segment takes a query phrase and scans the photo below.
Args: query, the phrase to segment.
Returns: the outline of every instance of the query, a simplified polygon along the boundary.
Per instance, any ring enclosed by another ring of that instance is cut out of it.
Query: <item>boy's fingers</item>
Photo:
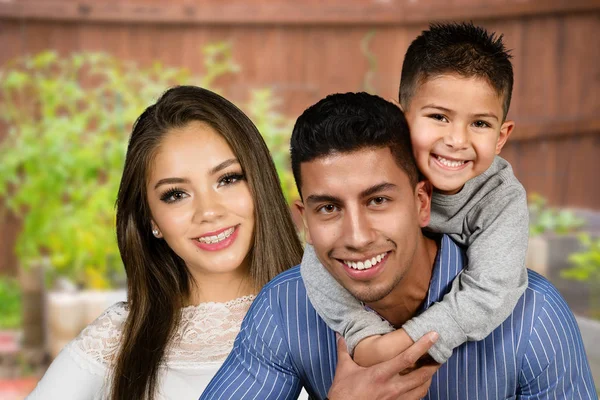
[[[436,332],[430,332],[425,335],[403,352],[395,357],[383,363],[384,367],[384,371],[391,375],[398,374],[404,370],[414,365],[420,357],[427,353],[427,352],[437,340],[439,336]]]
[[[347,345],[343,337],[337,333],[336,332],[337,348],[338,364],[344,362],[348,362],[344,360],[352,360],[352,359],[349,354],[347,349]]]

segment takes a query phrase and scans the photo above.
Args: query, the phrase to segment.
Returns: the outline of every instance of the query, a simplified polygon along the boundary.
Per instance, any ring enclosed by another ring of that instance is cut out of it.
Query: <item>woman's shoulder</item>
[[[128,314],[127,302],[119,302],[106,309],[97,319],[90,324],[67,346],[67,350],[74,354],[75,356],[83,359],[98,367],[107,367],[113,362],[118,350],[120,343],[124,324]]]

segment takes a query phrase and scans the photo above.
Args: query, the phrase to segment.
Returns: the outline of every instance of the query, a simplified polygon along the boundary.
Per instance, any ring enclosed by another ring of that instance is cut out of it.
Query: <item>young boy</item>
[[[513,73],[509,55],[500,37],[472,24],[433,24],[411,43],[407,51],[402,69],[399,98],[410,127],[414,156],[420,171],[434,186],[431,221],[427,229],[449,234],[454,241],[466,248],[469,264],[454,281],[450,292],[443,300],[407,322],[398,330],[372,312],[347,291],[322,267],[310,245],[306,246],[301,272],[311,303],[328,325],[345,337],[350,352],[357,363],[367,366],[386,360],[401,352],[429,331],[437,331],[440,337],[429,353],[438,363],[444,363],[451,355],[454,348],[467,341],[477,341],[486,337],[507,318],[527,286],[527,273],[524,265],[528,240],[528,214],[525,190],[515,177],[509,163],[497,156],[513,130],[514,122],[506,120],[513,84]],[[386,260],[373,259],[347,266],[354,269],[369,269]]]

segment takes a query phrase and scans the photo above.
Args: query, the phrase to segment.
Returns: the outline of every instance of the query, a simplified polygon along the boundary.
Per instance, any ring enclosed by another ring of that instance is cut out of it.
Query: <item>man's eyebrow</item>
[[[334,203],[341,203],[341,199],[338,198],[334,196],[328,195],[324,195],[315,194],[308,196],[306,200],[307,204],[323,202]]]
[[[363,198],[368,197],[376,193],[388,190],[392,190],[397,188],[397,185],[387,182],[383,182],[385,183],[378,184],[364,190],[360,193],[360,197]]]
[[[222,170],[228,167],[233,164],[239,164],[239,162],[237,158],[233,158],[226,160],[211,169],[209,173],[211,175],[213,175]]]
[[[165,178],[158,181],[153,189],[157,189],[159,186],[169,184],[179,184],[186,183],[186,184],[190,182],[189,179],[185,178],[175,177],[171,177],[169,178]]]
[[[362,198],[368,197],[376,193],[388,190],[396,189],[397,185],[388,182],[384,182],[379,184],[372,186],[360,192],[359,197]],[[314,194],[309,196],[308,196],[306,200],[307,204],[314,203],[324,202],[340,204],[343,201],[339,198],[331,195],[324,195]]]

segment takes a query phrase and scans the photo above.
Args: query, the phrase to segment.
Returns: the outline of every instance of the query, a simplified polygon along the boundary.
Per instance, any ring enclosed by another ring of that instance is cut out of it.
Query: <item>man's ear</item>
[[[305,242],[311,245],[313,244],[311,239],[310,234],[307,223],[305,206],[301,200],[297,200],[293,203],[299,213],[302,219]]]
[[[431,200],[433,189],[432,184],[427,180],[423,180],[418,183],[415,189],[415,196],[417,208],[419,223],[422,228],[428,225],[430,221],[431,211],[430,212],[431,204]]]
[[[395,99],[393,98],[392,97],[389,101],[396,105],[398,107],[404,112],[402,105]]]
[[[503,147],[507,141],[514,128],[515,124],[514,121],[508,121],[504,122],[501,127],[496,146],[495,154],[499,154]]]

